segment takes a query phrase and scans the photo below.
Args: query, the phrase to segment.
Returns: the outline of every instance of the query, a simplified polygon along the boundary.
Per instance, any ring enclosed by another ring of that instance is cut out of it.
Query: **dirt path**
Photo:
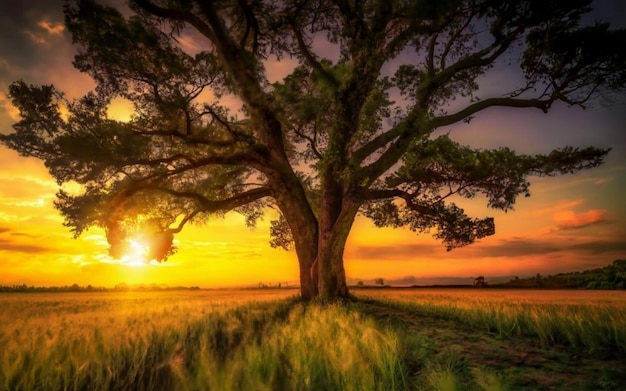
[[[441,319],[399,309],[374,300],[361,301],[361,311],[381,322],[388,322],[405,329],[410,333],[415,333],[431,342],[437,352],[455,351],[466,357],[472,367],[486,367],[504,374],[515,390],[609,390],[613,391],[626,390],[626,360],[602,359],[592,357],[572,348],[561,346],[542,346],[536,341],[530,338],[503,338],[489,332],[479,330],[452,320]]]

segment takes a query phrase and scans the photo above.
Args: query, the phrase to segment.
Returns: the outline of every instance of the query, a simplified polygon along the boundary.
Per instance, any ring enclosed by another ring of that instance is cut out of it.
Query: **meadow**
[[[302,304],[296,297],[296,289],[268,290],[219,290],[148,292],[36,293],[6,293],[0,295],[0,390],[432,390],[619,390],[626,382],[626,291],[576,291],[469,289],[354,289],[357,300],[340,304]]]

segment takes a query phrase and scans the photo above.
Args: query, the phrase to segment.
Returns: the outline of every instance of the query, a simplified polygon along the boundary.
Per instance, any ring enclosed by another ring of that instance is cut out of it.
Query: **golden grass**
[[[436,289],[372,289],[357,291],[357,296],[375,298],[411,311],[416,315],[434,316],[462,322],[482,330],[497,333],[503,336],[518,336],[533,337],[546,344],[561,344],[584,348],[589,354],[626,354],[626,291],[544,290],[460,289],[434,288]]]
[[[626,293],[587,291],[523,291],[484,289],[354,290],[357,296],[375,298],[376,302],[363,302],[330,305],[306,304],[287,298],[297,296],[297,289],[281,290],[239,290],[91,293],[37,293],[0,295],[0,391],[47,389],[54,390],[245,390],[304,389],[349,390],[459,389],[492,390],[514,389],[516,378],[510,379],[459,351],[440,349],[448,341],[435,341],[420,332],[386,320],[386,313],[379,316],[371,308],[383,308],[403,319],[442,318],[467,325],[456,330],[467,334],[512,336],[528,338],[549,346],[562,344],[574,346],[590,354],[611,352],[619,357],[626,355]]]
[[[39,389],[62,390],[234,390],[267,389],[382,390],[405,389],[407,381],[400,352],[402,346],[393,330],[376,325],[374,321],[343,305],[305,305],[285,298],[295,295],[296,290],[109,293],[11,294],[0,295],[0,390],[32,390]]]
[[[13,293],[0,295],[0,344],[4,342],[24,346],[39,340],[45,346],[49,346],[66,333],[80,334],[87,340],[96,329],[104,343],[110,343],[139,336],[153,330],[169,328],[179,328],[205,317],[210,313],[221,312],[242,305],[281,299],[296,295],[296,290],[245,290],[233,289],[227,290],[128,292],[59,293]]]

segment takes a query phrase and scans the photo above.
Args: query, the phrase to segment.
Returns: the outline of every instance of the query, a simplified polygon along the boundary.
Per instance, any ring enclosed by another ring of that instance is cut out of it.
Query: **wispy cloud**
[[[604,224],[609,222],[606,210],[594,209],[579,213],[572,210],[565,210],[555,213],[554,220],[557,222],[556,231],[573,230],[580,229],[599,224]]]
[[[590,253],[594,255],[615,252],[619,252],[626,253],[626,241],[622,240],[615,240],[613,241],[592,241],[581,243],[576,244],[571,246],[570,248],[575,250],[579,250]]]
[[[0,238],[0,251],[10,252],[15,252],[31,254],[36,254],[50,252],[53,250],[49,247],[38,244],[22,243],[12,241],[4,238]]]
[[[494,245],[483,247],[481,248],[480,255],[491,258],[494,257],[498,258],[503,257],[509,258],[522,257],[532,255],[543,255],[563,251],[564,247],[560,245],[547,241],[540,240],[521,237],[513,237],[515,238],[501,240]]]
[[[35,25],[39,28],[32,30],[25,30],[24,33],[34,42],[39,45],[47,45],[51,42],[51,38],[62,38],[62,34],[64,30],[64,27],[62,23],[57,23],[46,21],[40,21]]]
[[[556,241],[550,238],[542,239],[527,237],[515,237],[508,239],[499,240],[491,243],[481,243],[447,252],[443,248],[439,243],[413,243],[392,245],[365,245],[357,246],[346,251],[346,257],[364,260],[404,260],[409,261],[427,258],[449,259],[468,258],[504,258],[509,259],[533,256],[544,256],[568,253],[574,251],[582,255],[587,255],[609,253],[617,253],[626,251],[626,241],[603,239],[580,241]]]
[[[41,21],[36,25],[38,26],[44,30],[50,35],[62,35],[63,32],[65,28],[63,24],[62,23],[58,23],[46,21]]]
[[[386,245],[362,245],[346,249],[347,256],[365,260],[385,260],[389,259],[400,260],[410,260],[419,257],[425,257],[432,256],[442,251],[443,246],[429,243],[410,243],[406,244]]]

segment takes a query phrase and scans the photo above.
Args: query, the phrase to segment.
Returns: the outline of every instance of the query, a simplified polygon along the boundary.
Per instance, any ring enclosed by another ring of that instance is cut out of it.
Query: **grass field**
[[[294,298],[295,290],[238,290],[102,293],[0,294],[0,390],[554,390],[621,390],[626,382],[626,291],[523,291],[483,289],[413,289],[366,289],[353,291],[359,300],[350,303],[329,305],[303,304]]]

